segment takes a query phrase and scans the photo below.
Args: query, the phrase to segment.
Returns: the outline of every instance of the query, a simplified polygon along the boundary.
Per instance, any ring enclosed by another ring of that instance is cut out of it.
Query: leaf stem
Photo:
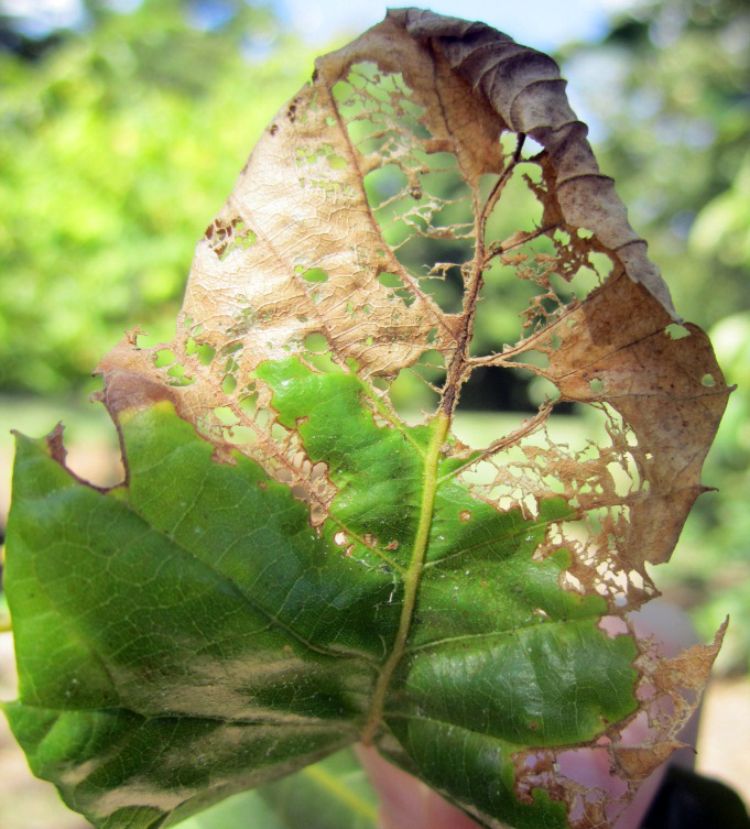
[[[438,481],[438,468],[441,451],[449,430],[451,420],[450,415],[443,411],[438,411],[432,423],[433,432],[425,456],[422,497],[418,525],[408,569],[404,578],[404,592],[398,630],[389,657],[383,665],[374,688],[370,709],[361,737],[362,742],[367,745],[371,744],[380,724],[388,688],[394,672],[404,653],[411,626],[420,581],[428,545]]]
[[[457,346],[447,370],[446,379],[439,408],[450,417],[456,407],[461,387],[470,373],[470,359],[469,355],[479,297],[484,282],[484,271],[489,262],[486,252],[486,242],[487,224],[491,213],[519,163],[525,136],[522,132],[518,137],[516,149],[509,163],[502,172],[480,211],[476,194],[474,198],[475,222],[475,250],[471,274],[465,288],[463,303],[462,326],[456,337]]]

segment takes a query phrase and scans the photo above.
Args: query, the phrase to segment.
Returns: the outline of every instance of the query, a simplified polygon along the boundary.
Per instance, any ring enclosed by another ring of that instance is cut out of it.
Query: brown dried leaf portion
[[[676,528],[700,488],[697,476],[704,448],[686,468],[679,447],[706,446],[723,394],[719,372],[705,354],[706,372],[716,379],[713,405],[694,441],[695,401],[711,395],[686,396],[675,402],[671,426],[662,425],[663,401],[654,404],[653,416],[643,417],[645,392],[632,384],[657,382],[661,395],[669,394],[669,374],[676,366],[661,362],[662,350],[645,360],[644,331],[658,340],[673,311],[644,254],[636,270],[628,258],[639,246],[608,179],[600,175],[579,123],[569,108],[555,62],[488,28],[413,10],[400,10],[345,48],[318,60],[317,78],[281,111],[251,156],[229,200],[198,245],[170,366],[158,369],[141,360],[145,378],[167,385],[185,416],[218,442],[237,446],[269,467],[269,457],[280,457],[280,468],[308,468],[294,434],[283,433],[253,372],[259,363],[300,353],[313,366],[321,356],[367,379],[390,379],[431,352],[447,372],[442,408],[452,412],[463,384],[476,365],[518,366],[525,351],[537,350],[550,364],[529,368],[559,387],[563,399],[585,402],[608,399],[622,415],[651,455],[636,458],[639,471],[664,501],[678,497],[682,505],[672,523]],[[397,256],[398,244],[388,244],[377,215],[382,206],[365,190],[367,175],[387,168],[397,169],[414,204],[395,217],[417,234],[432,238],[465,236],[473,248],[470,260],[432,264],[429,275],[459,267],[464,289],[461,313],[445,313]],[[498,260],[539,289],[523,314],[526,339],[503,354],[469,359],[469,346],[486,269]],[[526,183],[542,207],[541,225],[494,241],[486,230],[520,161],[519,151],[505,154],[499,137],[505,129],[533,136],[545,149],[536,159],[524,161],[539,174]],[[581,307],[558,296],[551,280],[570,281],[591,265],[592,252],[617,265],[606,286]],[[432,161],[438,156],[461,178],[468,223],[458,225],[440,216],[449,203],[428,192]],[[554,469],[552,450],[526,459],[528,467],[546,465],[536,478],[557,474],[565,481],[565,493],[597,488],[580,456],[561,460]],[[125,345],[107,358],[106,373],[133,360]],[[372,388],[378,417],[389,423],[388,396]],[[580,498],[581,510],[618,501],[615,497]],[[645,527],[656,525],[637,517],[635,535],[652,546]],[[684,363],[695,358],[680,340],[672,351]],[[524,479],[523,492],[542,498],[546,490]],[[554,254],[534,252],[537,239],[551,244]],[[663,438],[677,444],[677,450],[650,447]],[[648,285],[656,300],[632,284],[631,279]],[[663,552],[641,554],[639,559],[664,560]],[[581,226],[594,230],[594,239],[579,236]],[[495,181],[488,194],[481,181]]]
[[[145,379],[168,386],[180,413],[219,445],[232,445],[262,463],[273,476],[304,489],[306,473],[312,470],[292,432],[284,434],[269,403],[268,389],[253,375],[259,363],[298,354],[312,366],[325,359],[366,379],[383,378],[385,383],[372,388],[371,404],[380,422],[395,423],[383,386],[429,351],[445,361],[454,353],[465,322],[462,316],[445,313],[400,262],[391,246],[386,242],[364,185],[366,174],[389,164],[403,170],[416,209],[404,218],[428,237],[452,232],[447,225],[431,228],[431,218],[444,207],[435,197],[417,198],[434,155],[449,156],[455,160],[456,174],[474,185],[481,175],[502,165],[498,120],[486,104],[466,93],[466,84],[444,65],[437,78],[432,57],[409,36],[386,23],[383,31],[364,36],[347,50],[320,59],[316,79],[283,108],[254,150],[229,200],[198,243],[175,341],[135,357],[132,342],[122,343],[100,366],[109,386],[135,361]],[[366,115],[380,130],[378,152],[368,151],[356,139]],[[339,87],[345,83],[357,89],[359,109],[348,112]],[[368,87],[362,83],[376,62],[379,75]],[[385,96],[377,88],[381,80],[391,86]],[[330,486],[320,502],[330,503]],[[473,221],[466,236],[473,240]],[[443,112],[450,106],[450,124]],[[159,355],[170,352],[167,364]]]
[[[200,359],[185,346],[187,335],[184,331],[172,346],[181,356],[179,377],[187,384],[169,385],[168,367],[155,367],[154,358],[162,349],[138,349],[135,336],[128,336],[100,362],[97,371],[105,378],[105,388],[99,396],[118,427],[120,413],[126,410],[139,410],[162,400],[170,401],[180,416],[213,442],[215,459],[228,463],[233,463],[233,452],[240,451],[255,459],[273,478],[290,486],[295,496],[309,505],[311,525],[317,526],[324,521],[336,491],[328,476],[325,464],[312,464],[304,451],[298,434],[279,425],[270,404],[270,392],[262,386],[254,394],[234,398],[209,382],[192,382],[206,370]],[[127,473],[127,459],[123,453],[123,462]],[[246,405],[252,397],[253,406]]]
[[[183,309],[187,317],[202,324],[201,340],[216,348],[226,347],[228,332],[240,347],[235,354],[239,376],[246,376],[260,361],[286,357],[292,351],[303,351],[306,336],[318,333],[326,337],[335,358],[342,364],[353,358],[363,374],[388,374],[418,358],[432,329],[436,347],[450,348],[451,330],[429,298],[415,291],[413,304],[394,309],[377,277],[384,272],[400,272],[400,267],[374,221],[364,192],[361,166],[333,97],[334,80],[321,71],[316,83],[305,88],[280,115],[256,147],[216,225],[231,226],[237,219],[254,233],[254,244],[233,249],[226,256],[217,256],[214,240],[206,238],[198,245]]]
[[[621,417],[633,436],[617,439],[615,429],[609,430],[621,455],[629,454],[643,483],[638,498],[627,498],[631,511],[630,526],[621,551],[623,565],[642,571],[644,562],[659,563],[668,560],[693,501],[704,489],[700,482],[700,470],[725,406],[728,392],[707,337],[695,326],[688,327],[691,336],[673,340],[666,329],[670,318],[641,287],[621,275],[614,275],[584,303],[571,310],[525,343],[526,348],[543,352],[550,360],[547,369],[537,370],[558,386],[563,399],[586,403],[607,402]]]
[[[615,192],[613,179],[602,175],[587,139],[587,126],[577,119],[565,96],[565,84],[555,62],[548,56],[514,42],[511,38],[481,23],[472,23],[415,9],[390,11],[389,17],[416,39],[429,43],[467,83],[487,101],[509,129],[530,135],[544,147],[555,176],[556,199],[565,222],[572,227],[587,227],[593,231],[600,243],[615,253],[632,280],[645,286],[674,319],[678,319],[667,288],[654,264],[647,257],[646,244],[629,226],[625,207]]]
[[[533,516],[540,501],[560,494],[577,514],[556,526],[536,554],[540,559],[561,549],[570,550],[574,559],[562,578],[567,587],[583,594],[595,592],[606,599],[613,613],[635,609],[656,594],[645,563],[657,564],[669,560],[693,502],[705,489],[700,480],[701,467],[725,407],[728,391],[706,336],[694,326],[688,326],[689,335],[674,340],[667,329],[670,317],[641,286],[633,283],[620,269],[582,303],[569,306],[515,348],[482,362],[507,366],[531,351],[546,357],[545,367],[526,363],[527,368],[555,384],[563,399],[588,404],[600,412],[599,435],[581,447],[571,447],[549,436],[542,423],[493,457],[480,457],[485,468],[468,472],[476,495],[507,509],[518,503]]]

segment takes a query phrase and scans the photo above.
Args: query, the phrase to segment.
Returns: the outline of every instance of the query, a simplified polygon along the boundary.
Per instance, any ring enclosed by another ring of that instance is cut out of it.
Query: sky
[[[591,40],[603,33],[608,17],[615,12],[635,5],[635,0],[512,0],[427,0],[421,5],[443,14],[486,22],[522,43],[543,50],[553,50],[571,40]],[[379,0],[270,0],[270,5],[276,9],[285,25],[296,32],[309,44],[323,46],[346,35],[355,35],[382,19],[389,5],[400,6],[408,3]],[[80,14],[80,0],[0,0],[0,8],[7,13],[33,20],[41,29],[74,23]],[[114,5],[131,5],[138,0],[113,0]]]
[[[609,15],[635,5],[633,0],[524,0],[428,0],[420,6],[439,13],[475,20],[481,20],[506,33],[518,41],[543,50],[552,50],[574,39],[591,40],[604,32]],[[274,5],[285,20],[300,32],[305,39],[314,44],[323,44],[339,34],[357,34],[382,19],[388,6],[405,6],[409,3],[376,0],[279,0]]]

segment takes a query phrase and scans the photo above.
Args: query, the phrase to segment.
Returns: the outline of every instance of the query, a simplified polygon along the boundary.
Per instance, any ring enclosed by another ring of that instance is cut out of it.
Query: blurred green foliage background
[[[118,4],[88,0],[76,26],[29,34],[14,16],[0,15],[0,403],[6,401],[0,427],[26,425],[22,411],[48,413],[51,426],[61,408],[61,397],[82,399],[97,361],[130,328],[139,325],[157,340],[169,338],[196,240],[223,201],[254,142],[276,110],[311,75],[314,55],[306,46],[284,34],[271,6],[249,5],[241,0],[152,0]],[[703,635],[709,636],[728,611],[733,617],[723,659],[724,670],[747,671],[750,639],[750,397],[750,9],[746,0],[666,0],[638,4],[613,19],[609,31],[596,43],[569,44],[558,54],[580,114],[593,125],[592,137],[604,171],[615,177],[636,229],[650,241],[653,259],[662,266],[682,315],[712,331],[728,380],[738,384],[703,479],[721,491],[701,497],[672,564],[656,580],[685,606],[693,609]],[[520,326],[511,302],[497,301],[487,328],[503,339]],[[534,395],[518,380],[500,402],[514,409],[530,409]],[[478,409],[499,405],[497,393],[471,396]]]
[[[312,56],[282,40],[267,54],[262,47],[278,32],[271,13],[235,2],[224,22],[203,22],[180,0],[145,2],[129,13],[116,13],[103,4],[89,4],[90,20],[79,30],[58,33],[36,59],[28,60],[17,48],[0,54],[0,268],[2,272],[0,338],[3,389],[49,394],[81,387],[100,358],[136,322],[155,336],[167,332],[177,310],[195,242],[226,196],[252,144],[279,106],[303,83],[312,70]]]

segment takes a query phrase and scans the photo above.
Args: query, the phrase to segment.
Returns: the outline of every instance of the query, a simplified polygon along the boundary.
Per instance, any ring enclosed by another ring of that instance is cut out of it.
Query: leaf
[[[610,826],[647,774],[667,757],[704,684],[720,640],[667,661],[634,633],[627,614],[657,594],[645,565],[668,560],[690,506],[703,489],[699,472],[728,394],[706,336],[693,325],[677,326],[668,291],[630,226],[610,180],[600,174],[553,61],[486,27],[413,10],[398,10],[345,49],[319,59],[315,77],[277,116],[251,156],[230,198],[199,242],[174,342],[148,350],[132,334],[102,361],[103,399],[120,432],[126,478],[121,486],[102,492],[68,471],[59,429],[44,441],[19,440],[8,542],[7,582],[19,663],[20,699],[5,709],[35,773],[56,783],[66,801],[100,827],[142,829],[171,825],[228,795],[278,779],[361,739],[428,783],[486,827]],[[601,440],[576,447],[553,440],[552,399],[532,418],[482,449],[466,448],[450,432],[463,385],[475,370],[488,367],[529,371],[599,419]],[[483,300],[511,271],[528,294],[518,341],[498,352],[474,353]],[[406,423],[394,406],[396,384],[410,372],[433,384],[436,411],[421,424]],[[577,778],[573,769],[583,754],[609,770],[597,786]],[[461,307],[444,309],[447,283],[461,288]]]

